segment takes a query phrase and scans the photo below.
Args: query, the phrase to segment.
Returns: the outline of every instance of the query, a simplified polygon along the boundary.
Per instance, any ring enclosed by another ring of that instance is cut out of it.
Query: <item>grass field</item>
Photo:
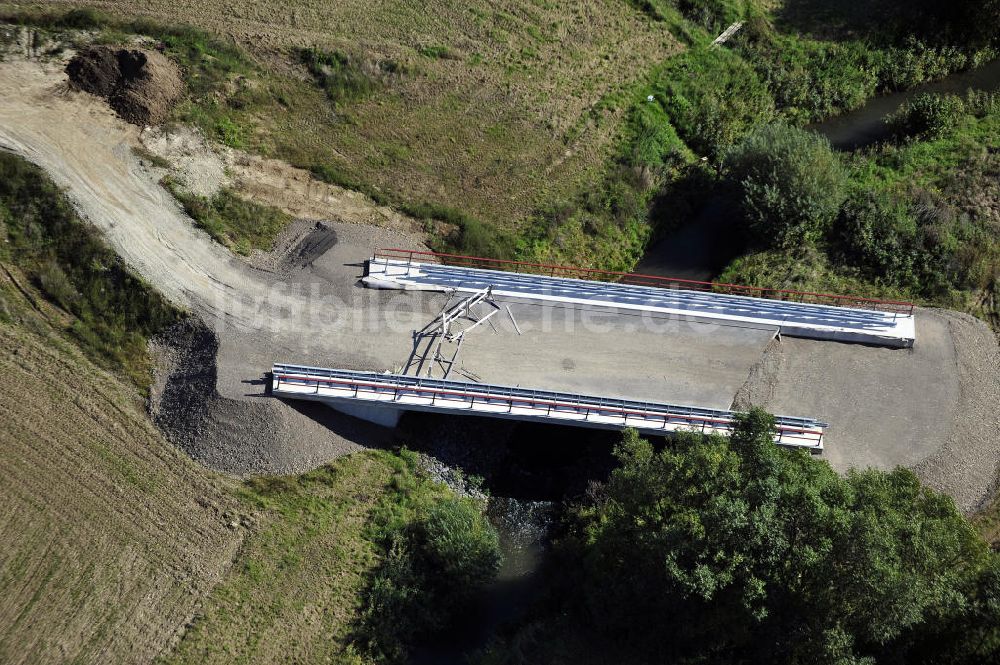
[[[60,330],[63,314],[30,289],[26,279],[4,266],[0,273],[0,368],[5,378],[0,385],[0,473],[4,479],[0,491],[0,659],[4,663],[87,662],[150,662],[168,643],[227,569],[242,539],[242,530],[229,528],[227,516],[237,503],[229,492],[232,483],[200,468],[163,439],[146,415],[138,388],[93,364]]]
[[[358,618],[364,581],[379,559],[376,547],[365,537],[372,513],[392,475],[387,453],[372,452],[348,456],[303,476],[290,478],[265,478],[249,481],[240,488],[241,505],[258,515],[254,532],[248,539],[229,575],[212,593],[174,652],[160,660],[165,663],[243,663],[364,661],[349,645]]]
[[[363,72],[378,79],[367,93],[335,105],[315,86],[267,82],[247,94],[263,93],[267,100],[255,98],[254,111],[236,115],[236,122],[219,130],[228,139],[308,167],[320,163],[340,179],[391,193],[402,200],[457,209],[509,229],[540,205],[594,183],[602,173],[623,119],[624,105],[601,105],[602,99],[622,93],[644,77],[651,67],[681,48],[664,23],[656,22],[625,0],[466,2],[311,2],[183,2],[118,0],[86,3],[113,16],[149,18],[165,24],[185,23],[217,34],[250,51],[263,69],[303,80],[309,76],[299,61],[298,49],[314,46],[344,55]],[[37,3],[6,3],[6,7],[38,6]],[[48,8],[69,3],[47,3]]]

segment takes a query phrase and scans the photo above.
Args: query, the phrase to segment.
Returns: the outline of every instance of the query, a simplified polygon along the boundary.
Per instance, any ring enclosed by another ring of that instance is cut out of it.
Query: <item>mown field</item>
[[[0,272],[0,369],[5,377],[0,389],[0,532],[0,660],[6,663],[87,662],[149,662],[171,641],[214,585],[224,576],[245,534],[228,526],[236,507],[230,482],[203,470],[165,441],[147,417],[137,388],[94,364],[59,332],[67,314],[45,303],[25,276],[6,264]]]

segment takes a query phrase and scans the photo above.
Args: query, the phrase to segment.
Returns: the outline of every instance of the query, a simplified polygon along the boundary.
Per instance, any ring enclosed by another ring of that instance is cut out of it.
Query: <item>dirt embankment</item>
[[[80,90],[105,98],[122,119],[139,126],[158,125],[166,119],[174,105],[183,95],[184,86],[176,65],[160,53],[139,49],[116,49],[105,46],[95,46],[84,49],[71,59],[66,69],[71,84]]]

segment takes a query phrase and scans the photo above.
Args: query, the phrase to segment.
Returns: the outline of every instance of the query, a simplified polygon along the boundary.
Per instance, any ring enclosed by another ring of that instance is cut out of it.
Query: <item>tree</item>
[[[738,191],[752,240],[765,247],[791,247],[816,240],[824,233],[836,215],[845,197],[846,177],[842,164],[826,139],[814,133],[780,124],[762,126],[732,148],[726,156],[725,165],[730,180]]]
[[[579,507],[564,545],[569,557],[582,562],[579,583],[584,621],[622,645],[623,660],[638,662],[895,663],[917,651],[917,638],[926,648],[928,635],[967,619],[975,606],[983,617],[994,616],[995,593],[989,549],[948,497],[924,488],[910,470],[850,472],[845,478],[804,452],[781,449],[772,443],[773,419],[759,410],[742,417],[732,438],[687,436],[658,451],[631,431],[616,452],[620,461],[600,499]],[[997,645],[994,626],[980,642]]]

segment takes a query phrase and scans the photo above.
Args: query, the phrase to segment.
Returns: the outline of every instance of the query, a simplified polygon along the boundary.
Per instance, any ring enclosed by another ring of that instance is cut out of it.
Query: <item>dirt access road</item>
[[[383,228],[330,223],[331,249],[306,261],[295,261],[307,227],[282,245],[288,256],[268,262],[275,269],[257,269],[238,259],[198,230],[132,153],[139,130],[120,122],[99,100],[66,89],[60,63],[12,61],[0,64],[0,145],[39,164],[64,188],[81,211],[140,274],[176,302],[192,310],[215,334],[218,346],[196,359],[195,366],[214,365],[206,376],[217,392],[215,414],[192,454],[216,468],[234,473],[302,471],[385,432],[341,418],[283,404],[265,397],[262,375],[275,360],[374,370],[399,369],[411,351],[411,331],[422,327],[445,303],[442,295],[368,291],[355,285],[363,260],[376,245],[420,246],[419,240]],[[976,506],[992,485],[996,460],[996,422],[988,404],[997,404],[997,384],[983,374],[996,356],[996,344],[986,327],[965,321],[972,332],[959,340],[952,315],[922,312],[918,320],[920,342],[912,352],[793,340],[772,345],[770,332],[679,321],[667,322],[513,304],[523,336],[506,323],[471,337],[462,350],[462,372],[470,379],[729,408],[737,394],[786,414],[819,417],[831,423],[827,455],[837,468],[925,464],[930,482],[952,492],[966,509]],[[975,431],[960,428],[970,410],[978,414]],[[191,362],[180,373],[167,376],[166,382],[191,379]],[[951,443],[961,430],[963,442]]]

